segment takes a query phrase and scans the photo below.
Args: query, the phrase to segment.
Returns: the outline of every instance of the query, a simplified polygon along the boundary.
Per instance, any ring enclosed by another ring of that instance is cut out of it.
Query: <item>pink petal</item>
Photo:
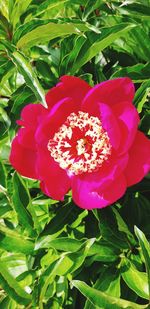
[[[18,131],[17,135],[19,144],[20,144],[24,147],[28,149],[30,149],[36,151],[36,144],[34,136],[35,134],[35,130],[31,129],[33,128],[26,127],[24,128],[20,128]]]
[[[40,104],[28,104],[22,109],[21,116],[21,120],[18,120],[17,122],[19,125],[33,127],[31,128],[36,127],[41,120],[48,112],[49,111]]]
[[[123,153],[124,151],[128,151],[128,150],[132,144],[133,141],[135,137],[140,119],[137,111],[133,104],[126,102],[120,102],[122,103],[115,104],[112,109],[115,116],[118,121],[119,129],[120,127],[121,137],[121,144],[119,149],[119,153]]]
[[[79,107],[78,104],[77,104],[69,98],[66,98],[60,101],[55,105],[53,107],[47,116],[46,116],[38,127],[35,137],[38,144],[39,145],[42,147],[47,148],[47,144],[49,139],[52,138],[55,133],[56,132],[57,132],[60,127],[65,121],[72,111],[73,112],[77,112]]]
[[[124,176],[120,175],[118,178],[114,179],[114,180],[111,184],[111,185],[104,189],[103,190],[98,188],[95,191],[92,186],[87,187],[85,182],[80,183],[79,178],[77,183],[77,187],[73,187],[73,199],[78,206],[82,208],[92,210],[90,209],[99,208],[103,208],[109,205],[110,205],[122,197],[126,190],[126,181]]]
[[[105,103],[111,106],[111,107],[116,104],[125,101],[132,102],[134,95],[134,86],[132,82],[129,78],[117,78],[117,79],[106,81],[99,84],[92,88],[87,94],[83,102],[83,106],[87,106],[87,108],[93,105],[93,110],[95,105],[99,102]]]
[[[9,159],[12,166],[23,176],[25,176],[29,178],[37,179],[36,168],[36,151],[30,149],[25,147],[19,143],[18,138],[18,136],[16,136],[13,141],[12,144],[11,150],[10,157]]]
[[[120,144],[121,135],[120,134],[120,129],[117,121],[115,116],[114,115],[110,106],[106,104],[102,103],[97,103],[96,108],[94,104],[90,106],[89,105],[82,107],[82,110],[89,113],[89,114],[97,117],[101,120],[102,124],[102,126],[106,131],[107,132],[110,139],[110,142],[114,149],[118,149],[118,148]]]
[[[77,103],[75,104],[80,104],[83,99],[87,93],[91,88],[85,81],[80,79],[80,78],[72,76],[62,76],[60,79],[60,83],[57,84],[56,87],[51,88],[53,89],[50,89],[46,96],[46,100],[49,107],[50,110],[58,101],[59,101],[67,97],[69,97]]]
[[[120,139],[121,139],[119,127],[115,117],[114,116],[110,107],[106,104],[101,103],[100,106],[100,120],[101,118],[103,128],[105,129],[109,136],[111,145],[117,150],[120,144]]]
[[[128,161],[128,154],[118,158],[111,158],[110,162],[109,163],[107,162],[100,168],[98,172],[92,173],[88,173],[76,176],[73,176],[71,180],[72,182],[73,198],[77,204],[81,207],[82,207],[78,200],[86,198],[86,193],[89,198],[89,192],[104,192],[106,192],[108,187],[108,193],[110,190],[110,188],[120,176],[124,170],[127,165]],[[92,194],[93,195],[95,200],[95,195],[92,193]]]
[[[142,132],[138,131],[134,141],[131,148],[130,147],[129,156],[129,160],[127,166],[125,170],[125,174],[127,181],[127,185],[130,186],[135,184],[142,180],[143,177],[149,172],[150,168],[150,141]]]
[[[54,199],[58,200],[62,200],[64,199],[64,195],[69,191],[70,187],[70,180],[67,175],[66,171],[60,168],[59,166],[53,159],[50,155],[49,151],[47,149],[45,150],[40,149],[38,153],[37,166],[37,172],[38,176],[41,181],[41,187],[44,193]]]

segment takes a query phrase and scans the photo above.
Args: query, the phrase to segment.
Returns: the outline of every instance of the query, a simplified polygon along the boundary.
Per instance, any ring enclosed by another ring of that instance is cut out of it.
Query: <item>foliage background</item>
[[[150,89],[150,1],[146,0],[140,1],[72,0],[0,0],[0,7],[0,214],[1,218],[0,223],[0,309],[31,308],[71,309],[80,308],[90,309],[97,308],[148,308],[150,300],[150,247],[148,241],[150,237],[150,202],[149,198],[150,184],[150,177],[148,176],[138,184],[128,189],[125,195],[114,206],[101,210],[88,211],[79,209],[72,201],[70,192],[63,203],[49,199],[40,191],[38,182],[21,177],[13,170],[8,161],[11,141],[17,128],[16,121],[19,117],[22,107],[28,103],[41,102],[44,106],[45,102],[44,95],[48,89],[56,84],[60,76],[64,74],[71,74],[79,76],[87,81],[92,85],[108,79],[120,76],[128,76],[135,82],[136,92],[134,103],[138,110],[141,118],[140,128],[145,134],[150,135],[149,123],[150,119],[149,99]]]

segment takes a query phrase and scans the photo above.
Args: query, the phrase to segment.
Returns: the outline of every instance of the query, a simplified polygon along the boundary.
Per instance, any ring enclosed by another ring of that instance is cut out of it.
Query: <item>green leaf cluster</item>
[[[108,79],[126,76],[130,77],[135,84],[136,92],[134,103],[140,114],[140,130],[150,136],[150,111],[149,107],[150,81],[150,5],[150,1],[88,0],[25,0],[0,0],[0,7],[0,218],[0,308],[9,309],[37,308],[42,309],[74,309],[78,308],[91,309],[98,308],[102,309],[121,308],[149,308],[150,304],[150,201],[149,197],[150,185],[149,175],[138,184],[128,189],[124,197],[112,206],[102,210],[89,211],[78,208],[73,202],[69,192],[63,202],[55,201],[42,194],[38,182],[19,176],[9,164],[10,145],[17,129],[16,121],[20,116],[21,109],[30,102],[41,104],[46,108],[45,93],[58,82],[60,76],[65,74],[78,76],[85,80],[92,86]]]

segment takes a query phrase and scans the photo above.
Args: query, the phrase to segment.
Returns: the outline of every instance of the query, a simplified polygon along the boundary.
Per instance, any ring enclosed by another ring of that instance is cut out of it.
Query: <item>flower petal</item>
[[[89,91],[82,104],[82,109],[87,111],[94,116],[98,117],[102,120],[102,124],[108,133],[112,144],[115,149],[117,149],[121,140],[120,148],[118,149],[119,153],[123,153],[124,151],[128,151],[134,139],[140,119],[137,111],[132,102],[134,94],[134,86],[129,78],[120,78],[104,82],[96,86],[91,90]]]
[[[86,188],[88,192],[89,191],[94,191],[101,190],[101,191],[105,190],[111,185],[112,185],[116,178],[118,178],[122,173],[126,167],[128,162],[128,154],[126,154],[118,158],[110,158],[112,159],[108,161],[110,162],[105,162],[98,172],[92,173],[87,173],[76,176],[71,177],[73,191],[80,191],[80,186]]]
[[[110,205],[122,197],[126,190],[126,181],[124,176],[122,175],[121,175],[113,181],[110,186],[102,190],[98,189],[97,190],[93,190],[92,186],[87,188],[86,183],[82,182],[81,184],[79,180],[78,179],[77,187],[73,187],[73,199],[78,206],[82,208],[92,210],[90,209],[99,208],[103,208],[109,205]]]
[[[18,131],[17,135],[19,144],[20,144],[24,147],[28,149],[30,149],[36,151],[36,144],[34,136],[35,134],[35,130],[31,128],[26,127],[24,128],[20,128]]]
[[[44,116],[48,113],[48,110],[45,108],[40,104],[28,104],[22,109],[21,116],[21,120],[18,120],[17,122],[19,125],[31,127],[36,127],[43,117]]]
[[[134,95],[134,86],[132,82],[129,78],[117,78],[117,79],[106,81],[99,84],[92,88],[87,94],[83,102],[83,106],[89,106],[93,105],[93,109],[99,101],[100,102],[105,103],[111,106],[111,107],[116,104],[125,101],[132,102]]]
[[[101,118],[103,128],[105,129],[108,134],[108,135],[110,139],[111,144],[116,150],[119,147],[121,138],[120,133],[119,127],[115,117],[114,116],[112,112],[110,107],[106,104],[101,103],[100,106],[100,120]]]
[[[91,88],[91,86],[84,81],[77,77],[71,76],[62,76],[60,79],[60,83],[57,84],[56,87],[51,88],[53,89],[50,89],[46,96],[46,100],[49,108],[50,109],[59,101],[67,97],[69,97],[77,103],[75,104],[80,104],[83,99],[87,93]]]
[[[119,153],[123,153],[124,151],[128,151],[128,150],[131,146],[135,137],[140,119],[137,111],[133,104],[126,102],[120,102],[122,103],[115,104],[112,109],[115,116],[118,121],[118,125],[120,129],[121,135],[121,144],[118,151]]]
[[[66,98],[60,101],[55,105],[53,107],[47,116],[46,116],[38,127],[35,137],[38,145],[42,147],[47,148],[47,144],[49,139],[52,138],[55,133],[59,128],[65,121],[68,116],[69,116],[71,112],[77,112],[78,110],[78,105],[73,101],[69,98]]]
[[[142,180],[143,177],[149,172],[150,168],[150,141],[142,132],[138,131],[132,146],[129,151],[129,160],[127,166],[125,170],[125,174],[127,181],[127,185],[130,186],[135,184]]]
[[[70,180],[65,170],[61,169],[57,163],[56,163],[50,155],[49,151],[40,149],[38,153],[37,164],[37,171],[38,177],[41,181],[41,187],[45,194],[57,200],[62,200],[64,199],[64,195],[69,191],[70,187]]]
[[[29,178],[37,179],[36,166],[36,160],[37,156],[36,155],[36,151],[29,149],[20,144],[18,140],[18,136],[16,136],[13,141],[12,144],[11,150],[10,157],[9,159],[12,166],[22,175]]]
[[[98,117],[101,121],[102,122],[102,126],[108,134],[109,138],[110,138],[110,142],[114,149],[118,149],[118,148],[120,144],[121,137],[120,133],[120,129],[117,121],[115,116],[114,115],[110,106],[106,104],[102,103],[97,103],[96,107],[96,109],[94,104],[90,106],[88,105],[83,106],[82,109],[83,110],[89,113],[90,115]]]

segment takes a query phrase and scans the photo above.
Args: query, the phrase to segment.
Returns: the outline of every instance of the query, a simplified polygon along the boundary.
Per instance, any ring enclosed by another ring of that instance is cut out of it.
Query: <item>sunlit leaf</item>
[[[136,235],[138,238],[141,249],[144,257],[146,268],[147,273],[148,277],[149,293],[149,297],[150,295],[150,245],[143,232],[135,226],[135,231]]]
[[[71,285],[75,287],[86,297],[90,300],[93,305],[98,307],[99,308],[103,308],[108,309],[112,308],[113,309],[127,308],[129,309],[148,308],[148,305],[139,305],[135,303],[119,298],[113,297],[114,296],[109,296],[109,294],[102,292],[90,287],[85,283],[81,281],[77,280],[72,280],[71,283]]]
[[[101,33],[97,35],[92,34],[91,38],[90,36],[90,41],[84,45],[83,46],[79,54],[75,63],[72,68],[71,67],[70,73],[73,74],[77,71],[78,71],[80,67],[84,65],[86,63],[103,50],[113,42],[121,36],[125,35],[125,33],[131,30],[131,29],[136,26],[134,24],[130,24],[124,25],[126,24],[121,24],[116,26],[107,28],[102,28]]]
[[[74,33],[80,35],[81,35],[82,32],[89,30],[87,26],[83,24],[74,24],[76,25],[70,23],[62,24],[52,23],[51,21],[51,23],[41,26],[40,26],[23,36],[17,43],[17,47],[20,48],[30,48],[38,44],[42,44],[51,40],[55,38],[61,37],[63,36],[70,35]]]
[[[130,261],[124,259],[123,262],[124,267],[125,265],[125,271],[122,272],[122,276],[127,285],[136,293],[141,297],[147,299],[149,299],[148,283],[148,279],[147,274],[143,272],[139,272]]]
[[[10,273],[7,269],[3,262],[0,261],[0,282],[2,287],[7,291],[8,295],[9,295],[20,304],[27,305],[31,300],[31,296],[25,292],[16,280]]]
[[[40,104],[44,104],[42,105],[47,108],[47,105],[45,99],[45,95],[44,91],[41,86],[31,65],[29,61],[21,52],[17,51],[16,51],[11,54],[12,61],[13,61],[24,78],[29,88],[31,88]]]

